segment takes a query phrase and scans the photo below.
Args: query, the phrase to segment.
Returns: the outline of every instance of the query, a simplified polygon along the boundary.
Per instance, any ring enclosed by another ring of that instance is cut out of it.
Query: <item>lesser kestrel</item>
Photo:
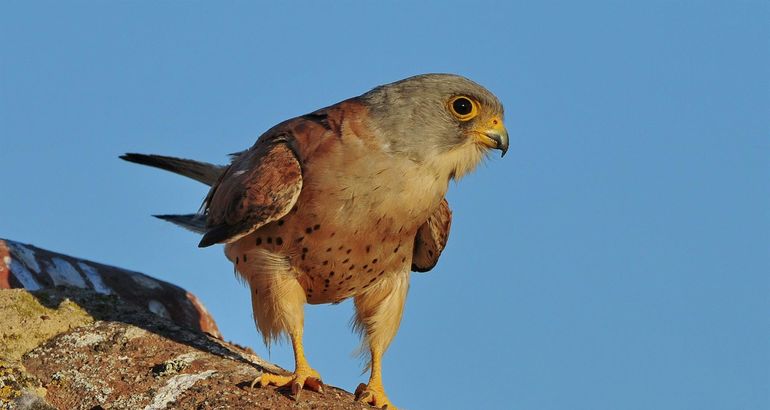
[[[376,406],[394,408],[384,391],[381,375],[381,358],[399,328],[411,271],[427,271],[434,267],[446,243],[452,215],[445,197],[450,181],[459,179],[473,169],[492,148],[507,152],[508,135],[503,123],[503,106],[490,91],[463,77],[446,74],[426,74],[378,87],[364,94],[311,113],[282,122],[262,134],[250,149],[236,154],[228,167],[182,159],[151,155],[125,154],[126,160],[167,169],[212,185],[201,212],[191,215],[167,215],[162,217],[204,234],[199,246],[224,243],[226,256],[250,286],[254,318],[266,343],[288,334],[295,352],[295,369],[292,375],[263,374],[254,382],[260,385],[289,385],[296,396],[302,388],[321,389],[321,376],[309,365],[302,348],[304,304],[334,303],[354,297],[355,313],[354,323],[370,353],[370,381],[356,390],[357,399]]]

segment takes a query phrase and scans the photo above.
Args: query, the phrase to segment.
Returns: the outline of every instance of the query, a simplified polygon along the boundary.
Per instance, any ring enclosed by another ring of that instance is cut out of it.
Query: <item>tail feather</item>
[[[127,153],[119,157],[127,161],[162,169],[182,175],[198,181],[210,186],[216,183],[226,168],[227,167],[208,163],[187,159],[156,155],[152,155],[133,153]]]
[[[184,228],[197,233],[202,234],[206,232],[206,216],[197,212],[196,214],[176,215],[152,215],[158,218],[167,221]]]

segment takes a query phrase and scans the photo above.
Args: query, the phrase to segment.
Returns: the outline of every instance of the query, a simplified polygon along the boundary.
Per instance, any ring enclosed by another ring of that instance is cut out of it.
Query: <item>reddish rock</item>
[[[105,295],[115,295],[127,302],[150,311],[155,314],[196,330],[222,338],[214,320],[199,300],[192,294],[177,286],[140,273],[69,256],[8,240],[0,239],[0,289],[23,288],[32,291],[62,286],[86,289]]]

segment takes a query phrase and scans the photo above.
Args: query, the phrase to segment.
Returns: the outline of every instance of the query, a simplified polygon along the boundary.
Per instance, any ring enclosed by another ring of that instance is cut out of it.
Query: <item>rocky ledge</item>
[[[214,321],[197,298],[180,288],[139,273],[66,256],[15,242],[0,240],[0,391],[0,409],[254,409],[360,409],[371,408],[354,402],[351,393],[327,385],[323,394],[305,391],[298,402],[292,399],[288,391],[270,388],[250,388],[250,382],[262,372],[286,372],[279,367],[265,361],[246,348],[223,341]]]

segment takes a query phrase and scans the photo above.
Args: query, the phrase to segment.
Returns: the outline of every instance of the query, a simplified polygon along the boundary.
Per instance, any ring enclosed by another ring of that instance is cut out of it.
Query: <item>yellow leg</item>
[[[305,388],[318,392],[323,392],[323,384],[320,376],[318,372],[311,368],[305,357],[302,342],[302,329],[289,333],[294,351],[295,359],[295,370],[293,374],[289,375],[280,375],[265,373],[259,376],[251,383],[251,388],[258,384],[262,387],[273,385],[279,387],[290,385],[292,393],[297,400],[302,389]]]
[[[390,401],[385,393],[382,381],[381,366],[382,352],[378,349],[372,349],[371,354],[371,373],[368,385],[361,383],[357,388],[355,392],[356,401],[367,403],[376,407],[385,408],[389,410],[398,410]]]

